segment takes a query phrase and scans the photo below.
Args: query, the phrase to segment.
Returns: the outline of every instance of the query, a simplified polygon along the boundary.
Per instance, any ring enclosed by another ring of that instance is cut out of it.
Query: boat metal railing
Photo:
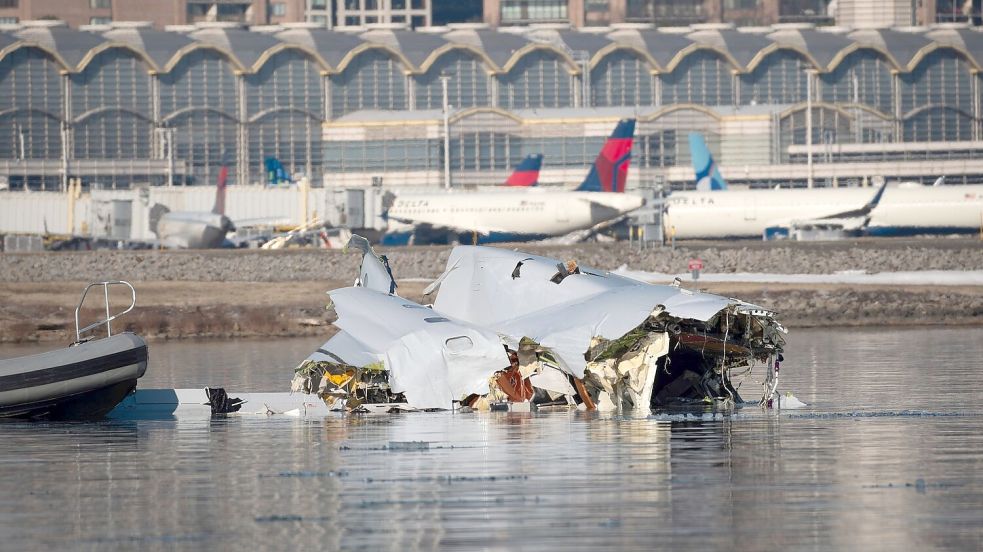
[[[111,336],[111,321],[112,321],[128,313],[134,308],[136,299],[136,292],[132,285],[126,281],[115,280],[111,281],[96,282],[88,284],[83,291],[79,302],[75,310],[76,339],[79,343],[81,340],[81,334],[87,332],[100,326],[105,325],[107,330],[107,337]],[[83,328],[79,328],[80,311],[90,288],[102,286],[104,290],[104,298],[106,318],[98,321]],[[120,285],[128,287],[131,293],[131,303],[129,307],[123,311],[112,315],[110,311],[109,288],[114,285]]]

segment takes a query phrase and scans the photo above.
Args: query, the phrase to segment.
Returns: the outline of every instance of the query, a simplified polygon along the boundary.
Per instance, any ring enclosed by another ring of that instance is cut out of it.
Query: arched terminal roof
[[[384,45],[404,58],[413,70],[419,70],[435,51],[439,50],[447,44],[446,40],[439,35],[427,33],[419,33],[404,29],[372,29],[360,35],[361,39],[366,42]]]
[[[727,60],[737,72],[751,72],[768,56],[780,50],[793,50],[822,72],[831,71],[853,51],[865,49],[875,50],[900,72],[913,71],[929,53],[939,49],[952,49],[969,61],[974,70],[983,70],[983,34],[960,24],[942,24],[927,28],[865,29],[815,28],[807,24],[785,24],[764,28],[737,28],[724,24],[693,25],[687,28],[657,28],[631,24],[581,31],[562,26],[539,26],[493,30],[481,24],[460,24],[418,32],[395,26],[332,30],[305,25],[248,29],[237,24],[208,23],[157,30],[141,23],[115,22],[108,26],[90,26],[82,30],[70,29],[61,22],[39,21],[4,26],[0,36],[0,58],[21,47],[36,47],[46,51],[69,72],[81,71],[101,51],[115,47],[128,48],[147,62],[149,69],[168,73],[183,57],[200,48],[217,49],[241,72],[257,72],[270,57],[285,49],[296,49],[312,56],[326,73],[340,72],[364,50],[380,49],[399,59],[407,73],[423,73],[445,53],[465,50],[481,59],[491,74],[507,72],[527,55],[545,51],[562,58],[572,73],[580,72],[585,52],[592,68],[617,51],[627,51],[646,59],[653,72],[671,72],[686,56],[709,49]]]
[[[688,37],[700,44],[709,46],[721,52],[729,58],[741,69],[746,70],[761,54],[773,46],[773,41],[762,34],[751,32],[742,32],[732,28],[716,28],[703,30],[696,26],[697,30],[689,34]]]
[[[350,53],[361,47],[365,43],[357,34],[340,32],[319,28],[301,28],[288,28],[275,34],[276,38],[287,44],[294,44],[316,53],[331,70],[336,70]]]
[[[852,32],[848,35],[858,46],[874,48],[883,51],[895,62],[900,70],[906,70],[923,55],[923,51],[930,46],[931,41],[925,37],[923,33],[917,32],[904,32],[892,29],[865,29]]]
[[[854,42],[840,33],[818,31],[810,25],[789,25],[787,26],[775,26],[775,30],[767,36],[778,45],[785,48],[790,48],[802,53],[812,60],[818,70],[828,70],[841,53],[847,51]]]
[[[689,51],[693,49],[695,43],[684,35],[677,33],[664,33],[651,28],[631,28],[627,29],[618,29],[607,35],[613,42],[611,49],[629,47],[646,54],[655,69],[668,71]]]
[[[231,53],[244,70],[256,69],[267,56],[267,51],[282,45],[279,40],[267,33],[253,32],[239,26],[227,26],[219,24],[213,24],[200,27],[187,35],[195,40],[209,44],[221,50]]]
[[[484,28],[452,28],[453,29],[442,37],[449,41],[455,43],[469,45],[485,53],[489,60],[495,64],[498,69],[502,69],[509,65],[515,55],[532,44],[530,40],[518,34],[497,32]]]
[[[928,32],[925,36],[941,47],[948,47],[963,51],[972,62],[977,70],[983,70],[983,32],[971,30],[964,24],[958,24],[952,25],[940,24]]]
[[[183,34],[158,30],[148,25],[139,25],[112,27],[103,33],[103,37],[111,43],[119,43],[126,44],[135,50],[144,53],[156,70],[161,71],[166,67],[185,49],[195,43],[193,39]]]
[[[28,43],[35,44],[49,51],[66,66],[67,70],[72,71],[76,70],[79,64],[90,54],[90,50],[95,49],[106,41],[99,34],[71,29],[62,23],[54,21],[42,21],[29,23],[11,34]]]

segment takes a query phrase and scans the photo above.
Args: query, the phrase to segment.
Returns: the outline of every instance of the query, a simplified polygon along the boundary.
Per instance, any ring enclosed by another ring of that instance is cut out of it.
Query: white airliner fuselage
[[[517,191],[487,191],[408,194],[398,196],[388,213],[389,218],[397,221],[422,224],[465,232],[473,231],[492,238],[560,236],[577,230],[587,229],[638,208],[644,203],[641,197],[629,194],[567,191],[552,191],[540,188],[531,188]]]
[[[228,232],[234,229],[234,225],[229,218],[222,214],[202,212],[170,212],[163,215],[157,223],[156,232],[161,245],[172,248],[191,249],[200,249],[217,248],[222,246]]]
[[[901,186],[888,189],[879,205],[873,210],[870,222],[866,233],[874,235],[912,235],[934,233],[953,233],[978,232],[983,226],[983,185],[944,185],[940,186]]]
[[[678,239],[744,237],[761,237],[767,228],[818,222],[845,212],[859,210],[871,200],[878,190],[869,188],[786,189],[700,192],[675,192],[667,198],[668,209],[664,224],[667,235],[673,232]],[[889,187],[867,217],[834,220],[847,229],[858,229],[866,223],[865,232],[883,235],[970,231],[980,229],[983,204],[983,186],[953,186]]]

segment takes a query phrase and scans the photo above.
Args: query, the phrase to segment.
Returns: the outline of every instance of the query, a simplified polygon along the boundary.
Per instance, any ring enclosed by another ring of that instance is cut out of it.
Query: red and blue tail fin
[[[503,184],[506,186],[527,187],[537,185],[543,158],[543,154],[531,154],[525,158],[516,166],[514,171]]]
[[[215,202],[212,211],[212,213],[223,215],[225,214],[225,199],[227,182],[229,171],[229,159],[228,155],[223,155],[221,167],[218,176],[216,195]]]
[[[608,192],[624,192],[630,161],[636,120],[632,119],[622,119],[618,124],[611,135],[602,148],[586,178],[576,190],[581,191]]]

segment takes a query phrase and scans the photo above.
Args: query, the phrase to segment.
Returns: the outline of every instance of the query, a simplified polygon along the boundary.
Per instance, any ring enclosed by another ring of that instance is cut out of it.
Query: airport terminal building
[[[745,28],[717,23],[671,28],[632,24],[574,30],[562,25],[491,29],[477,23],[409,30],[397,25],[328,29],[306,24],[246,28],[230,23],[203,23],[160,30],[136,22],[72,29],[53,21],[0,26],[0,176],[11,189],[61,189],[70,177],[101,187],[214,183],[222,159],[229,160],[234,184],[263,184],[266,180],[265,159],[277,157],[291,174],[310,176],[314,186],[445,186],[445,155],[449,155],[451,187],[502,181],[512,166],[529,153],[545,153],[543,182],[577,182],[618,118],[638,118],[630,186],[683,185],[692,179],[686,135],[692,131],[704,132],[726,177],[733,182],[835,185],[877,176],[927,181],[943,173],[954,183],[983,181],[983,33],[962,24],[863,30],[795,24]]]

